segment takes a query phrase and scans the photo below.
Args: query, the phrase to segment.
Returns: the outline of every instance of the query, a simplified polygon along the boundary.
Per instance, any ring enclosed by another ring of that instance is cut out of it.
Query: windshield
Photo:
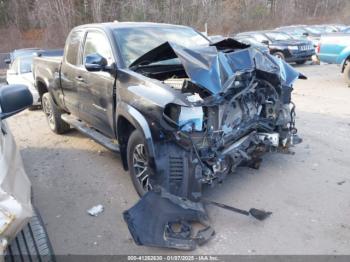
[[[28,73],[32,72],[32,67],[33,57],[31,56],[27,56],[29,57],[21,57],[20,60],[20,73],[22,74],[24,73]]]
[[[114,30],[114,36],[119,47],[121,54],[126,66],[128,66],[134,61],[144,54],[165,42],[171,42],[186,47],[195,47],[201,45],[209,45],[209,41],[193,29],[185,27],[140,27],[138,28],[119,28]],[[179,63],[178,59],[170,59],[173,61],[163,61],[157,63],[166,63],[168,64]]]
[[[321,34],[321,31],[318,30],[314,28],[308,27],[306,27],[306,31],[307,30],[313,34]]]
[[[292,40],[293,38],[289,35],[285,33],[275,32],[269,32],[265,34],[271,39],[275,41],[286,40]]]
[[[285,31],[292,35],[299,36],[304,34],[305,32],[306,34],[306,30],[299,28],[283,28],[282,31]]]

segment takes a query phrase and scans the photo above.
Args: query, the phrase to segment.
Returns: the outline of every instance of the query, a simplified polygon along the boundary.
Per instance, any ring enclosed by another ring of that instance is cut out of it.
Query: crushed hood
[[[131,69],[146,65],[171,59],[178,58],[183,66],[186,73],[192,82],[207,90],[212,94],[222,93],[233,84],[235,77],[238,72],[243,72],[256,71],[264,74],[265,78],[277,84],[280,83],[284,86],[291,86],[296,79],[305,77],[295,70],[285,62],[270,55],[262,52],[254,48],[249,48],[249,46],[241,43],[231,38],[228,38],[207,46],[200,46],[193,48],[187,48],[170,42],[166,42],[144,54],[133,62],[130,66]]]

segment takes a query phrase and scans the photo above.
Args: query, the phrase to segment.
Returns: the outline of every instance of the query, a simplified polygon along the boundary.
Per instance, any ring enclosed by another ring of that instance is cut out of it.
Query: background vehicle
[[[25,56],[19,56],[15,58],[13,62],[10,66],[6,73],[6,80],[8,84],[22,84],[28,87],[33,97],[33,101],[34,101],[33,105],[39,105],[40,103],[40,98],[38,93],[34,85],[34,79],[32,71],[32,64],[34,55],[27,55]]]
[[[341,32],[343,30],[347,27],[345,24],[329,24],[329,26],[333,26],[337,31]]]
[[[1,193],[0,204],[0,255],[6,255],[5,260],[16,261],[21,257],[25,260],[32,261],[54,261],[53,253],[43,224],[39,214],[33,207],[31,201],[31,184],[24,170],[21,158],[10,130],[5,119],[23,110],[31,105],[33,100],[31,94],[25,86],[22,85],[0,86],[0,189]]]
[[[34,79],[32,71],[33,58],[37,56],[46,56],[51,57],[58,56],[62,56],[63,50],[59,49],[55,50],[43,50],[32,48],[34,49],[24,49],[16,50],[10,54],[12,54],[12,62],[9,66],[9,68],[6,73],[6,80],[8,84],[22,84],[28,87],[33,97],[34,102],[33,105],[35,107],[41,104],[40,98],[37,90],[35,87]]]
[[[321,34],[330,33],[338,32],[339,30],[335,26],[329,25],[313,25],[309,26],[309,27],[320,32]]]
[[[340,33],[335,33],[322,35],[319,45],[317,49],[317,55],[320,61],[326,63],[339,64],[341,67],[341,71],[344,75],[346,83],[350,86],[350,34],[339,32]]]
[[[275,138],[273,146],[279,147],[281,141],[285,141],[287,146],[300,140],[294,138],[290,129],[294,124],[286,124],[293,119],[291,101],[291,85],[301,75],[284,62],[229,38],[217,43],[211,43],[202,35],[190,27],[150,23],[112,23],[85,25],[73,29],[67,39],[63,58],[34,58],[35,82],[42,100],[42,104],[50,129],[59,134],[68,131],[71,125],[111,150],[120,152],[124,168],[128,170],[136,190],[141,196],[155,185],[160,185],[173,194],[197,201],[201,198],[202,183],[215,183],[221,180],[239,164],[243,164],[247,155],[258,150],[255,146],[268,147],[273,145],[267,137],[270,133]],[[277,112],[267,117],[267,109],[260,112],[257,105],[266,101],[276,101],[260,107],[269,107],[269,112]],[[253,156],[248,163],[257,165],[262,161]],[[253,78],[256,68],[267,73]],[[275,94],[280,86],[284,86],[283,97]],[[221,110],[228,110],[223,118],[217,113]],[[271,78],[283,83],[274,87]],[[241,147],[233,159],[233,153],[237,145]],[[228,95],[238,90],[242,90],[234,96]],[[273,122],[258,129],[266,121]],[[273,130],[284,130],[280,134]],[[237,85],[237,89],[233,89],[233,84]],[[254,116],[261,113],[259,119]],[[281,70],[286,73],[281,77]],[[242,114],[246,114],[242,122]],[[234,107],[233,103],[241,104]],[[237,81],[232,81],[236,75]],[[241,144],[238,140],[247,142]]]
[[[350,33],[350,26],[348,27],[346,27],[341,30],[342,33]]]
[[[285,33],[276,31],[257,31],[255,32],[246,32],[237,34],[235,38],[253,38],[254,40],[267,45],[269,49],[271,54],[288,62],[295,62],[299,64],[302,64],[311,59],[315,52],[312,44],[310,41],[293,39],[293,37]]]
[[[25,56],[32,55],[37,52],[42,51],[42,49],[36,48],[26,48],[22,49],[18,49],[14,50],[10,53],[10,57],[7,59],[5,59],[5,63],[10,64],[19,56]]]
[[[37,48],[25,48],[23,49],[17,49],[11,52],[10,54],[10,58],[6,59],[5,58],[5,63],[10,64],[12,64],[14,60],[18,57],[23,56],[35,56],[33,55],[40,56],[62,56],[63,52],[63,50],[61,49],[54,49],[48,50]]]
[[[235,37],[233,38],[245,44],[246,44],[250,45],[258,49],[262,52],[264,52],[269,53],[270,51],[268,47],[255,39],[256,38],[243,36],[241,37]]]
[[[304,27],[306,26],[295,26],[291,25],[293,26],[289,26],[279,27],[275,29],[278,31],[279,31],[287,33],[293,36],[294,38],[302,40],[308,40],[312,42],[315,48],[317,46],[320,39],[321,34],[318,32],[307,30],[308,29]]]

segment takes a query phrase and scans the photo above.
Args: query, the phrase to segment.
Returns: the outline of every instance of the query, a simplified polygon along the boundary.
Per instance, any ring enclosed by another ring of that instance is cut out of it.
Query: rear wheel
[[[285,57],[283,53],[281,52],[277,52],[273,53],[273,55],[274,56],[281,59],[281,60],[285,60]]]
[[[348,60],[346,65],[344,69],[344,77],[346,82],[349,88],[350,86],[350,60]]]
[[[149,166],[149,161],[148,152],[143,134],[138,130],[134,130],[129,139],[127,149],[127,156],[129,171],[133,184],[137,192],[141,197],[148,191],[152,189],[152,185],[150,184],[150,180],[151,170]]]
[[[46,115],[49,126],[52,131],[58,134],[62,134],[66,132],[70,129],[70,125],[65,122],[61,119],[61,115],[63,112],[57,107],[52,98],[49,92],[48,92],[43,95],[42,100],[42,105],[43,111]]]

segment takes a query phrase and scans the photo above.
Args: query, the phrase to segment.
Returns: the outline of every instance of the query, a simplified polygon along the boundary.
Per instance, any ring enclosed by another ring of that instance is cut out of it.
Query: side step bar
[[[87,124],[73,116],[68,114],[61,114],[61,119],[75,128],[80,132],[86,135],[108,149],[114,152],[119,152],[119,146],[116,142],[116,140],[112,140],[96,130],[88,126]]]

